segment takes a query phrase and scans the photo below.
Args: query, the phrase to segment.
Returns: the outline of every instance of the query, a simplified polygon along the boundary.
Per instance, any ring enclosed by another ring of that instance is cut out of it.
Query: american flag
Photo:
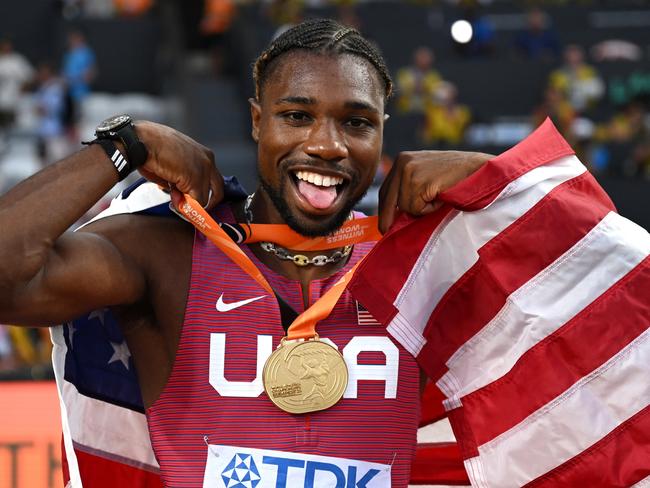
[[[71,322],[50,328],[53,345],[53,362],[60,401],[63,433],[62,452],[63,477],[67,488],[112,488],[116,486],[134,488],[162,488],[158,464],[152,450],[138,382],[129,350],[115,318],[109,309],[92,312]],[[413,481],[418,482],[466,484],[466,477],[456,445],[447,443],[419,445],[417,458],[413,466]],[[98,218],[125,213],[174,216],[169,207],[169,197],[155,185],[141,180],[120,194]],[[440,399],[436,389],[430,388],[424,396],[426,402],[422,426],[441,418]],[[226,178],[226,199],[241,199],[246,195],[235,179]],[[358,305],[359,326],[377,322],[362,306]],[[439,400],[431,403],[430,392]]]
[[[354,295],[417,359],[440,390],[471,484],[478,487],[583,487],[650,486],[650,238],[648,232],[617,214],[611,201],[548,120],[527,138],[439,197],[448,204],[434,214],[418,219],[401,218],[364,261],[349,287]]]

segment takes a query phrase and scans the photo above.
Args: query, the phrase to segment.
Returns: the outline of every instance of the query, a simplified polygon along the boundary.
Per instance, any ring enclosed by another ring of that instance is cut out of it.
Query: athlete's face
[[[264,86],[259,101],[251,101],[253,136],[258,143],[258,169],[262,187],[271,199],[281,219],[302,235],[325,235],[340,227],[357,201],[365,194],[373,179],[381,154],[384,117],[384,87],[375,68],[364,59],[351,55],[320,55],[303,51],[295,51],[279,58]]]

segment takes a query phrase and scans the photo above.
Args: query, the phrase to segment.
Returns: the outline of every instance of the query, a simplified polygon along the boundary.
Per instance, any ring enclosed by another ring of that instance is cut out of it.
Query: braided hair
[[[253,74],[257,99],[260,99],[262,88],[271,73],[274,62],[283,55],[294,50],[304,50],[320,54],[350,54],[364,58],[374,66],[383,82],[386,101],[392,94],[393,83],[381,53],[379,49],[362,36],[357,30],[342,25],[330,19],[315,19],[303,22],[283,33],[266,48],[254,63]]]

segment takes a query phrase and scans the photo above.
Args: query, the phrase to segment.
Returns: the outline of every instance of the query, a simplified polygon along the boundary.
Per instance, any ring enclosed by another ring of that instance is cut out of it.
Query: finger
[[[218,204],[223,200],[224,196],[224,180],[221,174],[215,169],[211,171],[209,188],[210,192],[210,197],[205,208],[208,210],[212,208]]]
[[[400,190],[400,196],[398,200],[398,205],[400,209],[414,216],[421,216],[430,213],[440,207],[437,201],[439,183],[436,177],[433,181],[425,182],[418,181],[417,174],[405,174],[402,178],[402,182]]]
[[[397,205],[400,210],[412,215],[419,215],[419,211],[426,203],[421,199],[418,187],[415,181],[416,179],[411,171],[410,172],[407,167],[402,173],[398,193]]]
[[[433,201],[435,202],[430,202],[426,203],[422,209],[420,210],[419,215],[426,215],[434,212],[443,206],[443,202],[439,201]]]
[[[183,181],[176,182],[176,188],[180,191],[189,195],[201,206],[205,207],[209,204],[209,200],[211,184],[207,167],[202,165],[197,165],[192,168],[192,173],[184,175],[186,179]]]
[[[176,209],[179,209],[180,203],[183,198],[183,194],[180,191],[173,187],[170,188],[170,193],[171,201],[173,205]]]
[[[398,198],[401,180],[401,175],[402,167],[396,162],[381,187],[379,194],[378,223],[380,232],[386,233],[394,221],[396,215]]]

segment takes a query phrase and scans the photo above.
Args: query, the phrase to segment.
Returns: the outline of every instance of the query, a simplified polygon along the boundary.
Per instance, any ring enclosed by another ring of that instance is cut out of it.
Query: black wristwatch
[[[96,140],[90,142],[100,144],[104,149],[113,162],[119,174],[120,180],[123,180],[126,176],[139,167],[143,165],[147,158],[148,154],[146,146],[138,139],[132,119],[129,115],[124,114],[111,117],[101,122],[95,131]],[[114,144],[105,144],[111,141],[118,141],[122,143],[125,149],[125,156],[120,152]]]

